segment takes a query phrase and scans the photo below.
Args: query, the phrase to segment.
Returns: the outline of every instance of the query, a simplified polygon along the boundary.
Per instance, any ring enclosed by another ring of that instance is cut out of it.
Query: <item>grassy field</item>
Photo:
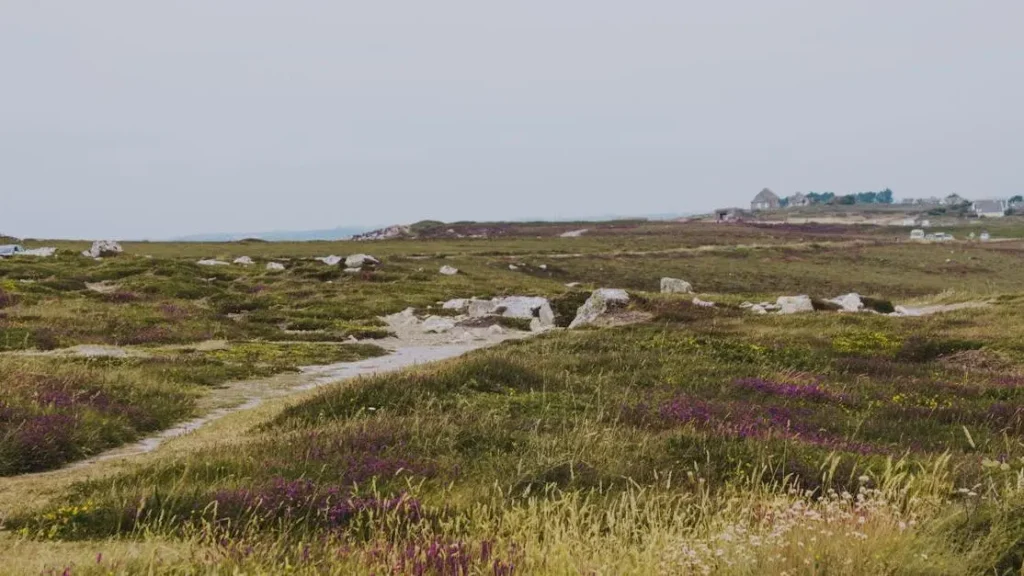
[[[521,226],[492,239],[440,239],[361,243],[130,244],[122,257],[97,262],[69,255],[46,261],[0,260],[0,385],[12,391],[0,407],[0,536],[0,562],[10,573],[129,574],[1020,574],[1024,553],[1024,242],[913,244],[887,228],[627,223],[602,226]],[[17,473],[52,468],[192,416],[208,390],[230,380],[264,377],[303,365],[341,361],[381,353],[374,346],[342,344],[349,335],[384,337],[379,315],[459,297],[533,293],[576,304],[581,290],[600,286],[628,288],[642,323],[614,328],[557,331],[414,370],[350,381],[239,412],[137,459],[28,479]],[[737,304],[796,293],[826,298],[852,291],[903,304],[975,301],[989,305],[918,318],[823,312],[789,316],[750,315]],[[350,276],[307,257],[368,251],[384,260],[378,270]],[[126,345],[139,356],[87,359],[22,352],[85,344]],[[685,277],[715,308],[694,307],[689,297],[656,294],[661,276]],[[196,258],[250,255],[258,265],[202,268]],[[76,422],[65,435],[39,433],[25,421]],[[557,238],[566,229],[593,228],[581,238]],[[436,274],[443,263],[462,270],[452,278]],[[267,272],[263,263],[285,262],[285,272]],[[199,346],[211,338],[230,342],[222,348]],[[1006,222],[1001,237],[1012,237],[1017,224]]]

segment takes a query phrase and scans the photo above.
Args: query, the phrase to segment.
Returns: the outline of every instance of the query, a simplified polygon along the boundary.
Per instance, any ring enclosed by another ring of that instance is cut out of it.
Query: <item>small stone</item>
[[[265,268],[269,271],[281,271],[285,270],[285,266],[283,264],[276,262],[268,262]]]
[[[451,276],[456,275],[460,272],[458,269],[451,266],[445,265],[440,268],[439,273],[443,275]]]
[[[205,259],[197,261],[197,265],[208,266],[225,266],[230,265],[228,262],[215,259]]]
[[[237,265],[251,265],[255,264],[254,260],[248,256],[242,256],[235,259],[233,263]]]

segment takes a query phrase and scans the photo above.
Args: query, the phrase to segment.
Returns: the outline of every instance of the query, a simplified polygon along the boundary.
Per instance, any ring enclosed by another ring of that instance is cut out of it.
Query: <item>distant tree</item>
[[[1009,199],[1009,203],[1012,204],[1020,203],[1024,203],[1024,196],[1020,195],[1015,195]]]
[[[810,192],[806,194],[806,196],[811,204],[824,204],[831,203],[835,196],[834,193],[830,192],[819,193],[815,192]]]
[[[893,197],[894,195],[892,189],[887,188],[877,193],[876,198],[876,202],[884,204],[889,204],[893,203]]]
[[[857,203],[857,196],[853,194],[841,196],[836,199],[836,203],[840,205],[853,205]]]
[[[877,194],[878,193],[869,191],[870,192],[863,192],[855,194],[855,203],[860,204],[872,204],[876,202]]]

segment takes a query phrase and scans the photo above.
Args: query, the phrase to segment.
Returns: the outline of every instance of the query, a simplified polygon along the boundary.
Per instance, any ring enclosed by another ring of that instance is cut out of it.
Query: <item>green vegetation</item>
[[[38,347],[37,330],[55,346],[120,343],[152,325],[165,331],[132,349],[146,354],[113,359],[7,355],[0,358],[0,378],[20,383],[12,407],[35,414],[73,414],[80,422],[70,456],[54,447],[60,464],[194,415],[206,394],[227,382],[379,354],[378,347],[339,344],[347,332],[384,330],[376,316],[412,307],[433,314],[446,298],[533,293],[550,297],[558,325],[566,325],[590,291],[564,284],[630,288],[638,325],[553,332],[418,369],[349,381],[233,415],[145,458],[92,475],[63,473],[33,485],[0,479],[0,559],[16,573],[71,573],[520,574],[1016,574],[1024,561],[1024,336],[1022,241],[933,245],[898,242],[885,229],[833,226],[726,226],[620,223],[578,238],[559,239],[553,225],[524,226],[496,240],[436,239],[338,246],[251,244],[241,247],[256,259],[289,258],[285,272],[267,273],[261,266],[200,269],[159,244],[145,246],[156,258],[129,255],[113,261],[0,262],[0,329],[11,333],[10,351]],[[819,312],[791,316],[753,315],[737,305],[786,294],[810,294]],[[378,271],[350,276],[301,257],[366,250],[384,260]],[[896,304],[949,303],[969,300],[992,304],[924,317],[886,317]],[[693,306],[688,296],[653,294],[662,275],[685,278],[716,308]],[[837,313],[825,300],[850,290],[869,295],[864,304],[879,315]],[[35,457],[15,458],[0,434],[0,462],[16,473]],[[227,258],[239,245],[192,245],[181,249]],[[74,282],[118,284],[104,296]],[[460,268],[458,277],[436,274],[442,262]],[[134,420],[115,406],[132,406],[147,420]],[[227,347],[198,344],[211,338],[231,340]]]

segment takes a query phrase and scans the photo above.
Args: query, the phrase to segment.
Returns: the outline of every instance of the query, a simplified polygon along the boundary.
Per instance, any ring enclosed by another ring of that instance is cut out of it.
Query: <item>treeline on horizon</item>
[[[893,191],[886,187],[883,191],[869,191],[843,195],[837,195],[832,192],[809,192],[805,194],[810,204],[854,205],[857,204],[893,204]],[[781,205],[784,207],[789,204],[789,198],[781,198]]]

